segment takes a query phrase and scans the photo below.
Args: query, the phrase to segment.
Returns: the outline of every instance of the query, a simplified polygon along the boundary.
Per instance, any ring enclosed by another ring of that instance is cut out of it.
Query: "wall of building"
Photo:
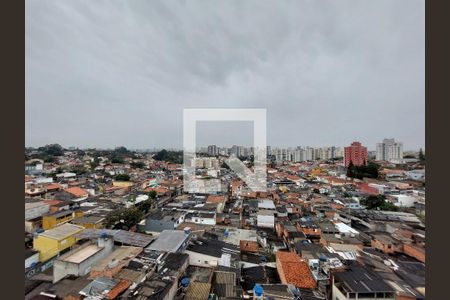
[[[402,250],[402,249],[401,245],[387,244],[385,244],[377,240],[371,240],[371,247],[378,249],[385,253],[390,253],[401,252]]]
[[[174,299],[177,291],[178,285],[176,280],[172,282],[169,291],[165,297],[163,297],[163,300],[170,300]]]
[[[187,219],[184,221],[189,222],[197,224],[214,225],[216,225],[216,220],[215,216],[212,218],[207,218],[197,217],[193,217],[189,220]]]
[[[42,220],[39,220],[35,221],[25,221],[25,232],[29,233],[33,233],[39,228],[42,226]]]
[[[147,219],[146,222],[145,227],[145,231],[154,232],[161,232],[164,230],[172,230],[176,229],[175,222],[171,221],[170,221]]]
[[[403,252],[408,255],[415,258],[420,261],[424,263],[425,263],[425,253],[424,249],[418,247],[413,245],[405,244],[403,246]]]
[[[71,236],[64,239],[60,241],[56,240],[40,235],[34,239],[33,244],[34,249],[40,252],[39,259],[42,262],[47,260],[57,255],[61,251],[70,247],[76,243],[75,237]]]
[[[73,214],[68,214],[68,215],[61,218],[57,218],[53,216],[43,216],[43,220],[42,225],[44,230],[47,230],[55,227],[60,224],[67,222],[73,219]]]
[[[333,283],[332,290],[332,299],[335,300],[348,300],[348,299]]]
[[[32,264],[37,264],[39,261],[39,253],[35,253],[35,254],[25,259],[25,269],[31,267]]]
[[[241,240],[240,243],[240,248],[241,252],[257,252],[258,250],[258,243],[255,241],[251,241]]]
[[[53,266],[53,284],[69,274],[79,276],[83,276],[89,273],[92,265],[107,257],[107,256],[113,252],[114,244],[113,239],[109,239],[105,240],[100,238],[98,242],[98,246],[104,248],[97,252],[80,263],[74,263],[61,260],[55,260]],[[73,251],[80,251],[80,248]]]
[[[394,204],[397,206],[402,207],[414,207],[414,202],[418,201],[417,200],[417,198],[413,196],[403,195],[399,195],[397,196],[392,196],[397,200]]]
[[[202,267],[210,267],[217,266],[220,258],[215,257],[195,252],[192,252],[186,249],[185,253],[189,255],[189,264],[192,265]]]

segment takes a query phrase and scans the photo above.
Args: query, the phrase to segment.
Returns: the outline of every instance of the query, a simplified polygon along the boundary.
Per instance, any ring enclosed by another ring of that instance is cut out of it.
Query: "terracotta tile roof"
[[[286,284],[288,283],[293,285],[299,288],[316,288],[317,285],[308,266],[308,264],[300,259],[295,252],[290,252],[276,251],[276,258],[278,270],[281,276],[279,277],[284,277],[286,282],[282,282]]]
[[[46,187],[47,191],[56,190],[60,189],[61,187],[61,185],[57,183],[53,183],[46,185]]]
[[[119,295],[124,291],[131,285],[130,281],[126,280],[121,280],[118,284],[111,289],[107,294],[107,299],[116,299],[118,295]]]
[[[71,187],[65,190],[65,191],[77,197],[89,196],[88,195],[89,193],[85,190],[81,188],[77,187]]]
[[[146,192],[154,191],[158,193],[159,194],[164,194],[169,191],[169,189],[165,187],[152,188],[150,187],[143,190]]]
[[[301,179],[299,176],[287,174],[286,177],[288,179],[293,180],[291,181],[296,181]]]
[[[396,174],[401,175],[405,173],[405,171],[404,170],[394,169],[383,169],[378,173],[383,174]]]
[[[223,196],[225,195],[209,195],[206,202],[213,203],[221,203],[223,202],[225,197]]]
[[[43,202],[50,205],[51,206],[56,205],[63,202],[64,201],[56,200],[48,199],[50,200],[44,200]]]

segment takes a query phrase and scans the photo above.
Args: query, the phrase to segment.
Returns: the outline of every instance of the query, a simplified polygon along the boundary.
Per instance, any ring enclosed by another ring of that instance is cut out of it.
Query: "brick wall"
[[[425,263],[425,250],[422,248],[418,247],[414,245],[406,244],[404,244],[403,249],[403,251],[405,254],[415,258],[420,261],[424,263]]]

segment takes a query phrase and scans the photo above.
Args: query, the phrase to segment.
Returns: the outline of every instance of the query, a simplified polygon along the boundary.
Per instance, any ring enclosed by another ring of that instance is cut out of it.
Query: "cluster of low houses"
[[[29,173],[25,178],[25,299],[310,299],[425,299],[425,227],[420,216],[425,214],[425,194],[419,171],[383,172],[383,178],[376,180],[357,180],[346,178],[341,168],[334,163],[307,162],[268,167],[268,191],[254,192],[247,188],[244,182],[225,169],[217,170],[228,189],[217,194],[183,193],[182,166],[154,160],[150,157],[141,159],[147,166],[143,169],[133,169],[128,162],[121,164],[102,163],[90,173],[82,176],[66,172],[48,180],[44,171],[53,169],[46,165],[28,169]],[[136,199],[152,191],[156,192],[156,203],[134,227],[128,230],[105,228],[105,219],[110,211],[136,204]],[[366,195],[380,195],[402,209],[394,211],[366,210],[360,202]],[[130,174],[130,181],[100,180],[105,172]],[[78,159],[74,155],[65,157],[67,163]]]

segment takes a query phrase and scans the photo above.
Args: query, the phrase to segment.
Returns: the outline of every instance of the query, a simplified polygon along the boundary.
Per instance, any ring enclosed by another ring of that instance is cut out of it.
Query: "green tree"
[[[423,152],[422,148],[420,148],[419,153],[419,160],[423,162],[424,160],[425,162],[425,156]]]
[[[76,173],[74,174],[80,175],[85,174],[87,171],[85,167],[83,166],[85,165],[78,164],[73,166],[69,169],[69,172]]]
[[[139,161],[140,162],[133,162],[129,165],[134,168],[140,169],[144,168],[145,164],[144,163]]]
[[[128,149],[122,146],[118,147],[117,146],[114,150],[115,153],[125,155],[129,153]]]
[[[377,209],[389,211],[397,211],[398,209],[395,205],[387,201],[384,195],[370,195],[365,199],[361,201],[362,204],[366,206],[367,209],[372,210]]]
[[[158,161],[165,161],[173,163],[180,164],[183,162],[183,152],[181,151],[168,151],[164,149],[155,154],[152,158]]]
[[[138,209],[139,209],[145,213],[148,213],[149,210],[153,208],[155,204],[155,200],[153,199],[149,199],[147,200],[142,202],[138,204]]]
[[[379,174],[379,170],[380,166],[371,160],[367,165],[364,164],[360,166],[354,166],[351,160],[347,169],[347,176],[353,178],[363,179],[364,177],[373,178],[378,178]]]
[[[143,211],[133,206],[129,208],[124,208],[117,210],[111,212],[106,215],[105,220],[105,227],[110,228],[116,226],[121,223],[123,224],[122,226],[129,229],[137,224],[143,219],[144,215]]]
[[[155,199],[157,195],[157,192],[153,190],[149,192],[148,195],[150,199]]]
[[[115,176],[115,180],[118,181],[130,181],[130,176],[127,174],[119,174]]]
[[[98,165],[99,166],[100,161],[98,157],[97,158],[96,156],[90,164],[91,169],[95,169]]]
[[[64,150],[62,146],[58,144],[50,144],[43,147],[39,147],[38,150],[39,151],[44,155],[53,156],[61,156],[64,154]]]
[[[349,177],[354,178],[355,176],[355,168],[352,161],[350,160],[347,170],[347,175],[346,173],[347,177]]]

